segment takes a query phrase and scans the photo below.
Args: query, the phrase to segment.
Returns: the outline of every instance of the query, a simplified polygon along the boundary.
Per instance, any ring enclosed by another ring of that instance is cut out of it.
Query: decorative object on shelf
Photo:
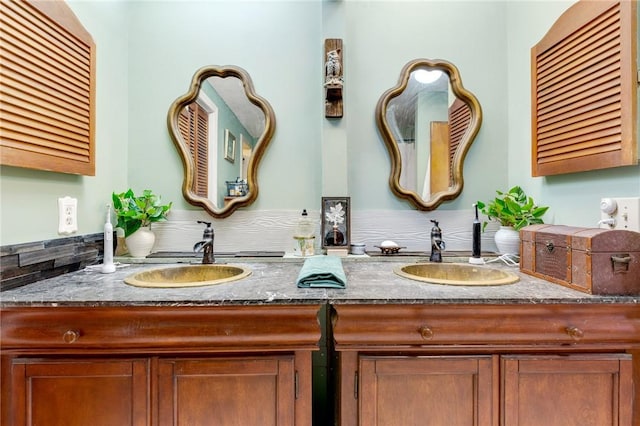
[[[228,130],[230,129],[225,129],[225,142],[224,146],[225,150],[225,159],[231,163],[235,163],[236,151],[236,137]]]
[[[337,248],[343,248],[348,252],[350,236],[350,197],[322,197],[322,247],[326,249]]]
[[[126,243],[129,253],[133,257],[146,257],[151,251],[155,242],[155,235],[150,228],[151,224],[159,221],[166,220],[166,216],[172,205],[172,202],[162,206],[160,196],[156,195],[150,190],[144,190],[141,196],[136,196],[133,191],[130,189],[122,193],[112,193],[112,201],[117,220],[116,227],[123,229]]]
[[[330,118],[341,118],[343,115],[343,101],[342,97],[343,79],[343,73],[342,39],[325,39],[325,60],[324,64],[325,78],[324,84],[325,90],[325,117]]]
[[[396,243],[392,241],[388,240],[381,242],[380,246],[374,246],[381,250],[382,254],[386,255],[397,254],[401,249],[406,248],[400,246]]]
[[[538,206],[535,202],[532,197],[526,195],[520,186],[514,186],[507,192],[502,192],[496,189],[498,196],[486,204],[480,201],[476,202],[478,207],[490,220],[494,220],[499,222],[501,226],[495,236],[495,241],[499,251],[502,254],[519,254],[519,250],[520,241],[519,230],[525,226],[544,223],[542,217],[548,210],[549,206]],[[482,228],[484,231],[489,221],[484,221]]]
[[[239,177],[234,181],[226,181],[227,191],[227,197],[238,197],[245,196],[248,191],[248,184],[246,180]]]

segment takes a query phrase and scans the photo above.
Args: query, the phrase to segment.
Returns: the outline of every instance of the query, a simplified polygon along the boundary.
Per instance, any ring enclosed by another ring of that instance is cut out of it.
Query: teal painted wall
[[[0,245],[12,244],[58,238],[58,198],[69,195],[78,199],[78,235],[100,232],[103,228],[106,206],[110,201],[112,191],[124,191],[128,184],[128,155],[129,141],[128,130],[130,119],[128,104],[129,95],[128,46],[128,6],[126,2],[95,2],[71,1],[70,5],[79,19],[91,34],[97,47],[96,122],[96,169],[93,177],[46,172],[0,166]]]
[[[446,210],[467,210],[475,200],[491,198],[495,189],[520,184],[538,200],[552,206],[550,221],[581,226],[596,226],[600,197],[640,195],[640,169],[631,167],[545,178],[530,177],[530,49],[572,1],[362,1],[358,0],[328,1],[92,1],[70,0],[69,4],[97,43],[97,165],[95,178],[1,167],[0,245],[57,238],[57,198],[68,195],[79,198],[79,235],[101,231],[105,206],[112,191],[152,189],[179,209],[194,209],[181,198],[182,167],[167,132],[166,116],[170,103],[187,91],[194,72],[204,65],[239,65],[251,75],[256,92],[270,102],[276,114],[276,132],[259,170],[260,196],[249,210],[319,209],[321,196],[351,196],[353,210],[409,210],[413,207],[393,196],[388,187],[389,159],[373,119],[375,106],[382,93],[396,84],[402,66],[414,58],[446,59],[458,66],[465,87],[476,95],[483,108],[483,125],[465,163],[465,189],[460,197],[439,207]],[[323,64],[323,38],[344,39],[345,115],[341,120],[324,119]]]

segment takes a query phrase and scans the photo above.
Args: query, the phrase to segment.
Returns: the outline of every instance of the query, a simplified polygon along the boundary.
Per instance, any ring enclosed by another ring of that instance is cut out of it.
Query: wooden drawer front
[[[337,350],[367,348],[378,346],[480,345],[485,344],[509,345],[520,344],[596,344],[613,343],[640,344],[640,310],[637,305],[579,305],[559,304],[537,305],[340,305],[334,306],[336,313],[334,336]]]
[[[318,305],[296,306],[201,307],[185,307],[181,308],[163,307],[113,308],[55,308],[49,307],[11,308],[0,311],[2,345],[3,349],[18,348],[140,348],[148,347],[159,348],[195,348],[228,349],[253,347],[257,348],[277,346],[284,349],[316,348],[320,337],[320,330],[317,320]]]

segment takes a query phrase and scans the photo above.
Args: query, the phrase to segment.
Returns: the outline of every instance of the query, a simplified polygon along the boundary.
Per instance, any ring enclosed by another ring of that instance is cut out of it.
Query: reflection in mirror
[[[242,68],[230,67],[204,67],[197,71],[192,80],[189,92],[176,100],[169,109],[168,120],[169,133],[181,157],[184,168],[183,195],[189,203],[202,207],[214,217],[226,217],[238,208],[251,204],[258,196],[257,169],[260,160],[275,130],[275,116],[271,107],[265,100],[255,94],[250,77]]]
[[[452,64],[442,60],[417,59],[408,63],[403,69],[397,86],[386,91],[379,100],[376,109],[376,121],[391,158],[390,188],[398,197],[409,200],[419,210],[433,210],[444,201],[454,199],[461,193],[463,186],[463,161],[481,125],[482,115],[480,106],[474,95],[463,88],[458,69]]]

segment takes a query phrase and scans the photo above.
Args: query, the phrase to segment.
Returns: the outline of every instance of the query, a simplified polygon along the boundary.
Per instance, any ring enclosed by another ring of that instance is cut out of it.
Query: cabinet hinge
[[[298,399],[299,397],[299,375],[297,370],[296,369],[294,376],[294,391],[295,399]]]
[[[359,375],[357,371],[356,371],[354,375],[354,398],[357,399],[358,399],[359,381]]]

